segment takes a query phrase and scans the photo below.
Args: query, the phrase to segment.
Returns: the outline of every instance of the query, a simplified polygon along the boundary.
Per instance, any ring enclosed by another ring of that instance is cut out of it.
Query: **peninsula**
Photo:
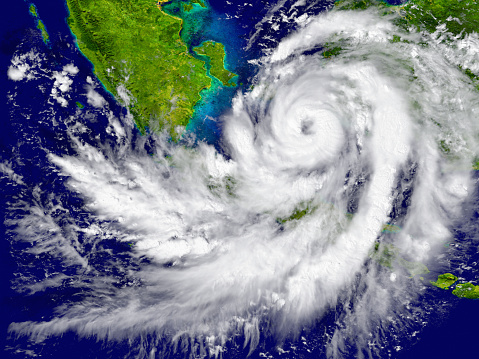
[[[200,92],[211,86],[212,80],[207,71],[206,61],[193,56],[180,36],[183,21],[162,11],[162,4],[168,1],[140,0],[66,0],[70,14],[67,20],[68,25],[75,36],[78,47],[94,66],[94,73],[107,90],[117,98],[122,99],[133,115],[137,126],[141,132],[168,129],[173,138],[178,138],[182,130],[188,123],[194,112],[194,106],[201,98]],[[219,76],[219,80],[225,80],[230,72],[224,69],[217,69],[217,61],[213,55],[209,53],[204,55],[210,56],[212,76]],[[223,51],[221,62],[224,56],[224,46]]]

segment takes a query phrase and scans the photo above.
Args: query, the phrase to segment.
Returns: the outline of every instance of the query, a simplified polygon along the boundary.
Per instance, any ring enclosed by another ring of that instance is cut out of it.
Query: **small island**
[[[387,223],[387,224],[384,225],[382,231],[384,233],[398,233],[402,230],[401,229],[399,226]]]
[[[458,283],[452,291],[452,294],[460,298],[475,299],[479,299],[479,287],[469,282],[464,283]],[[438,276],[437,282],[430,282],[431,284],[443,289],[448,289],[457,282],[458,278],[454,275],[450,273],[446,273]]]
[[[465,283],[457,284],[455,289],[452,292],[453,295],[455,295],[460,298],[477,299],[479,299],[479,286],[476,286],[471,283],[467,282],[469,283]]]
[[[458,277],[450,273],[447,273],[439,275],[437,281],[433,282],[434,281],[429,282],[433,285],[438,287],[442,289],[447,289],[457,281]]]
[[[276,221],[281,224],[284,224],[288,222],[296,220],[296,221],[299,220],[305,216],[314,213],[314,212],[317,208],[317,206],[311,206],[311,202],[307,202],[309,203],[301,203],[298,207],[294,209],[293,213],[289,216],[285,218],[277,218]]]
[[[39,17],[38,12],[34,4],[30,4],[29,11],[32,16],[36,19],[37,25],[37,29],[39,29],[41,33],[43,40],[44,44],[48,44],[49,40],[49,35],[44,24],[40,18]]]
[[[203,8],[207,8],[206,7],[205,3],[201,0],[191,0],[190,2],[186,3],[183,4],[183,7],[184,11],[188,12],[192,10],[194,6],[194,4],[197,4]]]
[[[29,8],[30,13],[35,17],[38,17],[38,14],[36,8],[34,4],[31,4]]]

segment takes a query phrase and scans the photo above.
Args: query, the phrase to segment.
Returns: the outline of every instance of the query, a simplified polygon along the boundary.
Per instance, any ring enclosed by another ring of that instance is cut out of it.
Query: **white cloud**
[[[70,90],[70,87],[73,82],[73,80],[69,77],[67,71],[62,71],[64,72],[55,72],[53,73],[53,77],[55,80],[54,84],[54,88],[58,88],[61,92],[66,92]]]
[[[26,75],[26,73],[29,68],[30,67],[26,64],[23,64],[15,66],[11,65],[8,70],[7,74],[9,78],[10,79],[14,81],[19,81],[24,79]]]
[[[73,80],[70,76],[75,76],[79,71],[77,67],[72,64],[70,64],[63,67],[62,71],[53,71],[52,75],[52,79],[54,79],[53,87],[51,92],[51,96],[62,106],[64,107],[68,106],[68,101],[66,97],[66,93],[70,91]]]
[[[72,75],[76,75],[79,71],[79,69],[73,64],[69,64],[64,66],[63,71],[64,71]]]
[[[71,238],[61,236],[52,217],[36,208],[21,235],[32,240],[38,253],[46,254],[52,250],[87,269],[88,264],[74,235],[81,231],[86,242],[110,238],[132,244],[131,260],[147,258],[151,261],[132,273],[143,285],[110,288],[107,284],[118,280],[117,276],[101,273],[88,286],[90,296],[79,304],[59,308],[58,316],[47,322],[13,324],[12,330],[42,336],[74,330],[85,336],[124,338],[146,332],[214,338],[211,345],[217,345],[232,331],[240,330],[253,346],[258,343],[260,317],[266,315],[280,335],[297,334],[315,316],[342,300],[348,303],[331,335],[327,350],[330,356],[338,354],[350,338],[356,343],[367,343],[373,330],[378,339],[386,322],[408,331],[407,318],[424,315],[419,309],[411,315],[405,302],[422,292],[424,285],[396,265],[391,269],[369,263],[370,255],[395,204],[409,200],[408,213],[401,218],[401,232],[388,238],[402,256],[428,264],[450,236],[449,227],[458,216],[473,184],[467,168],[479,150],[478,94],[464,82],[462,75],[437,48],[416,45],[414,33],[407,44],[387,42],[395,30],[387,18],[370,13],[333,12],[312,20],[305,28],[283,41],[261,70],[254,91],[244,94],[238,93],[230,113],[225,118],[224,142],[232,158],[227,160],[205,143],[190,149],[156,138],[155,156],[131,148],[130,135],[115,118],[110,117],[108,131],[117,133],[119,148],[99,148],[75,139],[76,155],[49,158],[68,178],[69,188],[83,196],[86,210],[102,224],[92,223],[91,228],[72,230]],[[289,56],[336,40],[339,33],[344,54],[328,60],[318,55]],[[55,74],[54,94],[59,102],[71,86],[72,68]],[[94,81],[88,77],[87,102],[100,108],[106,101],[94,88]],[[300,220],[281,221],[302,209],[311,211]],[[445,156],[437,143],[448,139],[452,156]],[[414,191],[408,194],[403,187],[414,181]],[[416,79],[410,82],[412,68]],[[401,173],[411,173],[409,180]]]
[[[92,86],[88,86],[87,97],[87,102],[91,105],[98,108],[102,107],[106,102],[104,98],[97,92],[96,92]]]
[[[14,55],[11,61],[11,65],[9,67],[7,71],[7,75],[10,80],[16,81],[20,81],[25,79],[30,80],[35,78],[36,71],[34,69],[38,67],[42,60],[41,56],[32,50],[29,52],[24,54],[18,55]]]

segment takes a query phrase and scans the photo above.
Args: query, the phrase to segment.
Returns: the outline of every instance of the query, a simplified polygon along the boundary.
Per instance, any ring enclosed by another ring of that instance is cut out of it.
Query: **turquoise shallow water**
[[[206,0],[204,8],[197,4],[193,4],[193,8],[189,12],[184,9],[185,2],[175,0],[164,5],[163,9],[166,13],[183,19],[183,29],[181,33],[182,40],[186,43],[191,54],[195,57],[204,60],[205,58],[196,54],[192,49],[205,41],[212,40],[222,43],[225,47],[226,56],[224,62],[226,69],[237,74],[238,78],[234,81],[240,86],[232,87],[223,86],[216,78],[212,77],[212,86],[208,89],[204,89],[201,93],[202,99],[195,105],[195,113],[187,127],[187,133],[194,136],[196,140],[202,141],[212,144],[216,144],[221,136],[221,129],[220,116],[230,107],[232,99],[237,91],[244,87],[253,74],[251,68],[245,66],[244,40],[240,38],[241,30],[238,23],[234,19],[228,18],[223,14],[216,12]]]

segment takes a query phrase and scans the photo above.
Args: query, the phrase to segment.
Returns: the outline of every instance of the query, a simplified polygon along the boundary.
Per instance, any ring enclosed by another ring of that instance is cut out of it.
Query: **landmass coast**
[[[462,283],[456,284],[454,290],[453,288],[452,294],[460,298],[479,299],[479,286],[473,284],[469,282],[465,282],[467,283]],[[433,285],[445,290],[449,289],[458,281],[458,277],[450,273],[446,273],[438,276],[437,280],[433,282],[429,282]]]
[[[95,74],[109,92],[119,99],[123,99],[134,116],[136,124],[140,131],[169,129],[173,138],[177,138],[194,113],[194,106],[201,98],[201,91],[211,86],[212,81],[211,76],[218,78],[224,86],[236,86],[231,81],[236,75],[224,68],[225,49],[222,44],[213,41],[205,42],[194,50],[201,56],[194,57],[180,36],[184,20],[168,14],[161,7],[169,1],[135,0],[65,0],[70,13],[67,21],[81,51],[93,63]],[[182,1],[188,10],[195,6],[206,7],[205,2],[198,0]]]

